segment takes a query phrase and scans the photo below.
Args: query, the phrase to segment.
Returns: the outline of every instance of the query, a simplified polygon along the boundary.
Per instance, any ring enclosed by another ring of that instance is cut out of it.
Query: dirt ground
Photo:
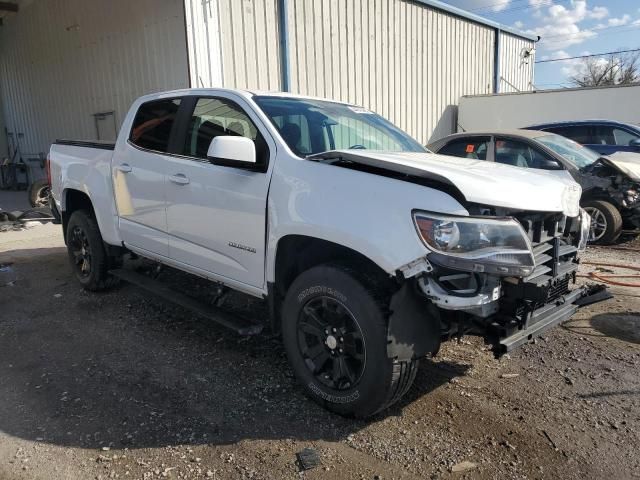
[[[471,337],[446,345],[434,360],[423,360],[413,389],[399,405],[369,421],[355,421],[332,415],[305,397],[292,376],[278,340],[266,334],[242,339],[180,308],[163,303],[132,286],[123,286],[107,293],[93,294],[82,291],[71,275],[58,226],[46,226],[0,238],[0,264],[11,264],[0,277],[0,479],[214,478],[307,479],[543,478],[620,479],[640,477],[640,288],[613,287],[616,298],[581,310],[571,321],[501,360],[495,360],[480,340]],[[584,260],[640,266],[639,252],[599,248],[590,250]],[[318,450],[322,466],[301,473],[295,454],[306,447]],[[265,315],[263,308],[240,298],[240,308],[247,308],[257,317]],[[15,282],[10,286],[1,286],[10,274]],[[583,274],[593,269],[591,265],[582,266]]]

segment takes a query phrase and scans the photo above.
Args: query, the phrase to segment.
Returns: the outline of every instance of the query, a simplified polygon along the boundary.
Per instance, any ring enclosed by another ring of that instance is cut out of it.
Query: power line
[[[609,52],[597,54],[586,55],[563,58],[555,59],[540,60],[535,62],[536,64],[543,63],[559,62],[564,61],[579,59],[597,57],[626,53],[635,52],[640,52],[640,48],[635,49],[625,50],[619,51]]]

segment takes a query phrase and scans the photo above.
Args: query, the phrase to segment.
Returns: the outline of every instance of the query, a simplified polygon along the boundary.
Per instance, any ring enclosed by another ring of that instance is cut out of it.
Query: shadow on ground
[[[267,335],[247,338],[238,337],[182,309],[165,304],[127,285],[106,293],[93,294],[82,291],[72,277],[64,251],[35,257],[22,256],[12,264],[19,279],[13,287],[0,287],[0,429],[13,436],[65,446],[129,448],[159,447],[183,444],[226,444],[248,439],[338,440],[368,424],[332,415],[305,397],[293,378],[278,339]],[[384,415],[396,415],[406,405],[466,371],[469,366],[424,360],[411,393]],[[256,309],[256,316],[264,315],[263,309]]]
[[[640,344],[640,313],[636,312],[629,312],[627,313],[607,313],[596,315],[591,319],[591,325],[594,329],[607,336],[633,343]]]

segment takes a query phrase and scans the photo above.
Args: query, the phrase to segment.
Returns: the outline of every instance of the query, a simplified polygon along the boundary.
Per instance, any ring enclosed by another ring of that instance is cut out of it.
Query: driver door
[[[195,273],[205,273],[224,281],[238,282],[253,287],[264,288],[267,196],[275,144],[269,143],[257,127],[253,112],[240,100],[222,95],[215,97],[190,97],[191,105],[186,110],[186,129],[177,143],[175,155],[168,158],[166,171],[167,223],[169,242],[169,257]],[[214,165],[207,160],[207,151],[213,138],[223,135],[240,135],[251,139],[256,143],[257,160],[256,169]]]

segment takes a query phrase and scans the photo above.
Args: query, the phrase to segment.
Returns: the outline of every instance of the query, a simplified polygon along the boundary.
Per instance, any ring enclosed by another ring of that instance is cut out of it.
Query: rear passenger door
[[[165,201],[166,155],[172,136],[175,132],[176,121],[181,102],[180,98],[153,100],[141,105],[136,114],[126,145],[113,156],[112,171],[115,197],[119,220],[119,227],[124,244],[163,257],[168,257],[168,244]]]
[[[207,275],[237,287],[248,286],[258,288],[264,288],[264,273],[267,197],[272,161],[275,156],[275,145],[267,132],[259,130],[257,117],[243,99],[221,93],[214,97],[188,97],[189,104],[180,120],[185,126],[176,142],[174,155],[168,158],[166,175],[167,217],[170,258],[192,272]],[[207,158],[208,147],[215,136],[243,136],[252,139],[256,146],[257,164],[248,168],[214,165]]]

